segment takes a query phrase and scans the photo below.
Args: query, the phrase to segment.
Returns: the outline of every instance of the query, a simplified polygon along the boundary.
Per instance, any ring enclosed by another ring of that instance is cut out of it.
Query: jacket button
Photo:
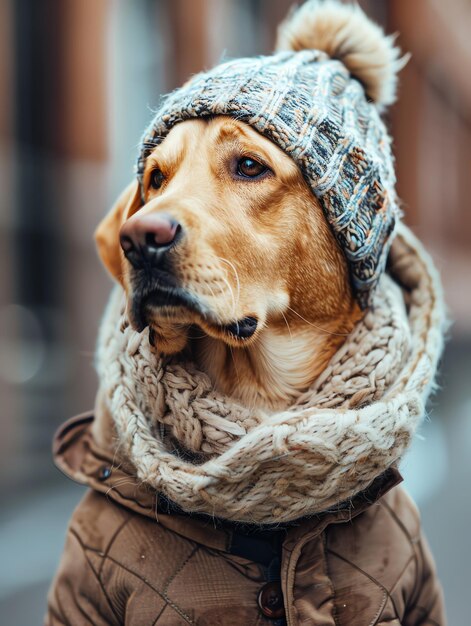
[[[100,468],[100,469],[98,473],[98,478],[100,481],[104,481],[108,479],[111,475],[112,471],[110,466],[106,465],[105,465]]]
[[[279,619],[285,616],[285,612],[281,584],[279,581],[273,581],[266,584],[262,587],[258,595],[258,605],[263,615],[271,619]]]

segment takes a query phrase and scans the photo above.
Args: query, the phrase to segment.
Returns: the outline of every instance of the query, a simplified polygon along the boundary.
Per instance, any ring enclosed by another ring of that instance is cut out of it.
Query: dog
[[[446,624],[440,586],[414,503],[397,485],[402,480],[396,466],[420,421],[440,355],[444,312],[439,281],[431,260],[409,230],[401,224],[390,139],[379,112],[394,100],[401,51],[355,4],[309,0],[291,14],[279,34],[279,50],[270,56],[230,61],[198,75],[164,101],[141,141],[135,178],[96,229],[96,243],[102,262],[117,282],[101,324],[96,361],[100,384],[94,412],[67,422],[55,436],[55,462],[66,475],[90,487],[71,520],[65,551],[50,591],[47,624],[143,625],[304,624]]]
[[[246,124],[223,115],[206,119],[188,120],[174,127],[162,143],[148,156],[144,176],[144,198],[136,182],[128,186],[96,231],[96,243],[103,263],[125,289],[131,322],[137,331],[149,326],[158,349],[167,355],[189,349],[199,367],[209,375],[216,388],[249,406],[277,409],[286,406],[320,374],[362,314],[352,292],[347,264],[321,209],[296,164],[280,148]]]

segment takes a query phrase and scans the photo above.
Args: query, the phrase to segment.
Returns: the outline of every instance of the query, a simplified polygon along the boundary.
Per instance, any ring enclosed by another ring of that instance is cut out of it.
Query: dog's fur
[[[335,240],[318,203],[294,162],[278,147],[242,122],[221,116],[209,120],[199,119],[178,123],[148,158],[144,179],[145,201],[143,207],[137,181],[128,187],[98,229],[96,237],[100,255],[113,276],[122,282],[132,309],[150,276],[132,271],[119,246],[119,230],[123,223],[137,213],[167,212],[183,226],[184,235],[169,253],[174,278],[198,306],[194,307],[145,307],[144,314],[160,351],[171,354],[190,349],[198,365],[208,373],[217,388],[249,405],[277,408],[288,404],[318,376],[361,315],[352,293],[346,260]],[[341,61],[364,86],[367,95],[380,109],[394,101],[398,71],[407,60],[377,25],[370,21],[358,6],[333,0],[308,0],[279,27],[277,50],[318,49]],[[268,175],[252,180],[235,176],[235,163],[246,155],[270,167]],[[257,331],[243,340],[227,331],[228,325],[248,317],[257,318]],[[164,172],[164,184],[157,192],[149,187],[150,174],[157,168]]]
[[[119,228],[136,213],[164,212],[171,215],[182,225],[184,234],[170,252],[173,274],[179,285],[198,302],[198,312],[182,306],[146,307],[145,318],[153,332],[157,348],[168,355],[190,349],[198,365],[209,374],[217,388],[251,406],[274,408],[286,405],[317,377],[361,315],[352,293],[346,261],[331,232],[319,204],[308,187],[295,163],[278,147],[244,123],[222,116],[207,120],[190,120],[177,125],[148,158],[144,178],[145,203],[143,207],[137,182],[130,185],[98,228],[96,238],[100,255],[105,265],[124,288],[130,303],[136,295],[137,285],[146,280],[145,270],[136,275],[120,249]],[[268,167],[268,173],[257,179],[243,179],[235,173],[237,161],[244,157],[250,157]],[[227,325],[249,316],[257,318],[258,326],[253,336],[243,340],[226,332]],[[160,190],[150,188],[151,172],[159,168],[166,177]]]

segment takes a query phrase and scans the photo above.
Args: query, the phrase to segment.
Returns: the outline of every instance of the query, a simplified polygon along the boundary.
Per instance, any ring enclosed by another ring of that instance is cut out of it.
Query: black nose
[[[145,215],[135,215],[125,222],[120,231],[120,243],[126,257],[134,267],[139,267],[144,262],[155,266],[159,265],[164,255],[175,243],[181,234],[183,228],[172,216],[162,213],[153,213]]]

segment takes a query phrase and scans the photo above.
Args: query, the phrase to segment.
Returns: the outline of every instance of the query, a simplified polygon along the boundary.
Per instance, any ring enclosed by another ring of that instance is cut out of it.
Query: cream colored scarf
[[[141,334],[132,330],[124,314],[124,298],[121,288],[113,292],[101,327],[97,359],[102,388],[118,434],[120,450],[134,465],[137,476],[189,512],[202,512],[227,519],[259,523],[285,522],[326,510],[365,489],[376,477],[401,458],[425,411],[425,403],[432,385],[442,346],[444,311],[440,282],[432,262],[418,241],[404,226],[400,226],[389,257],[390,273],[383,276],[375,295],[374,305],[357,325],[323,373],[308,390],[288,409],[274,413],[252,411],[213,390],[210,379],[192,363],[162,356],[149,344],[147,328]]]

